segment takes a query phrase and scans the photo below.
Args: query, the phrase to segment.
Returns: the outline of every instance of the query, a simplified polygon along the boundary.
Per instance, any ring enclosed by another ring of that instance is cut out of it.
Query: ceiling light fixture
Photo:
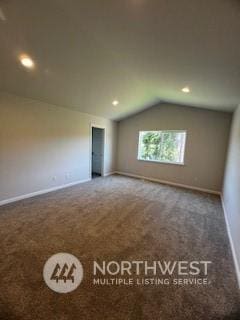
[[[119,101],[115,100],[111,103],[115,106],[117,106],[119,103]]]
[[[33,61],[29,56],[25,55],[21,55],[20,57],[20,61],[23,66],[30,69],[34,67],[34,63]]]
[[[182,92],[186,93],[190,93],[190,88],[188,87],[184,87],[183,89],[182,87]]]

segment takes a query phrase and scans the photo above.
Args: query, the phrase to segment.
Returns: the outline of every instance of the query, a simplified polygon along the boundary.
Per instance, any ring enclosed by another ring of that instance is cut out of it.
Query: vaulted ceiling
[[[85,0],[0,0],[0,89],[14,94],[113,119],[119,119],[153,105],[161,101],[165,101],[214,109],[232,111],[240,102],[240,1],[236,0]],[[19,57],[23,53],[28,55],[35,61],[35,67],[29,71],[20,64]],[[187,85],[191,91],[188,95],[180,90]],[[112,106],[113,99],[121,102],[116,106]]]

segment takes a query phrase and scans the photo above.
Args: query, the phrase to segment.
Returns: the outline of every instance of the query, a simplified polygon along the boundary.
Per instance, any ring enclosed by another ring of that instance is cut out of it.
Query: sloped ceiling
[[[1,0],[0,4],[0,38],[1,42],[0,59],[0,90],[112,119],[120,119],[162,101],[198,106],[218,110],[232,111],[240,102],[240,1],[234,0],[100,0],[83,1],[75,0]],[[31,72],[19,64],[18,56],[23,53],[30,55],[37,66]],[[187,85],[192,89],[190,94],[181,93],[181,88]],[[114,107],[111,102],[116,99],[121,103]]]

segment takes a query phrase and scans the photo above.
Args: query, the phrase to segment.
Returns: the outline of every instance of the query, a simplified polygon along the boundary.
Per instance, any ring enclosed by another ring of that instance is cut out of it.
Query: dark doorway
[[[106,130],[102,128],[92,127],[92,168],[91,172],[92,174],[92,178],[96,178],[101,176],[103,175],[104,165],[104,132]]]

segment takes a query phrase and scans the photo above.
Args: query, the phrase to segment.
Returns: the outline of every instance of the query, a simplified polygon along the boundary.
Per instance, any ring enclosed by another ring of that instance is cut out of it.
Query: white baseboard
[[[44,194],[49,193],[55,191],[73,186],[79,184],[89,181],[90,181],[90,179],[86,179],[84,180],[80,180],[70,183],[63,185],[50,188],[42,190],[37,191],[32,193],[22,195],[12,198],[0,201],[0,206],[10,203],[33,197]]]
[[[114,172],[105,173],[104,176],[105,177],[116,174],[116,171],[112,171]]]
[[[219,191],[211,190],[188,185],[162,180],[154,178],[133,174],[117,171],[114,173],[121,175],[127,176],[135,178],[142,179],[150,181],[168,185],[172,186],[179,187],[187,189],[199,191],[212,194],[221,195],[221,192]]]
[[[86,182],[91,181],[91,178],[87,178],[89,179],[81,180],[67,184],[50,188],[42,190],[37,191],[32,193],[22,195],[4,200],[0,201],[0,206],[2,206],[6,204],[18,201],[29,198],[48,193],[72,186]],[[116,173],[114,170],[113,172],[111,172],[104,174],[104,178],[105,177],[112,175]]]
[[[231,233],[230,226],[228,219],[228,217],[225,205],[224,204],[223,196],[221,193],[221,199],[224,215],[226,225],[227,229],[228,236],[230,244],[233,257],[233,259],[235,267],[238,282],[239,290],[240,288],[240,267],[238,261],[235,247]]]

